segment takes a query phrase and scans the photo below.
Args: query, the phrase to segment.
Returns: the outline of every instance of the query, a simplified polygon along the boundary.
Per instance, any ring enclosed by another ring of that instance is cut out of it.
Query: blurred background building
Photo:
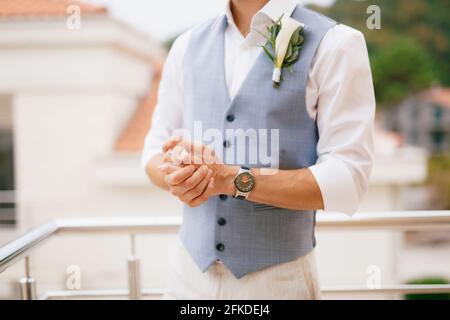
[[[422,92],[416,95],[407,98],[395,108],[387,113],[386,118],[386,124],[390,129],[400,133],[408,144],[417,145],[435,154],[444,154],[450,152],[450,88],[439,87],[435,87]]]
[[[153,22],[145,23],[141,13],[147,8],[150,16],[158,15],[158,4],[146,1],[89,1],[79,2],[64,0],[0,0],[0,247],[24,232],[55,218],[80,217],[117,217],[180,216],[182,206],[168,194],[151,185],[140,168],[139,157],[157,99],[157,90],[165,55],[174,37],[156,29]],[[450,111],[448,65],[450,24],[444,14],[447,5],[440,1],[412,2],[406,0],[373,2],[383,8],[382,30],[367,30],[367,3],[340,0],[312,2],[332,6],[315,8],[365,33],[372,61],[378,105],[376,136],[376,160],[369,191],[360,208],[361,212],[387,212],[403,210],[450,210]],[[450,277],[450,236],[447,232],[339,231],[319,232],[317,254],[322,285],[366,285],[369,266],[379,267],[382,284],[404,283],[413,279],[430,276],[444,281]],[[127,287],[126,258],[129,253],[128,237],[121,235],[70,234],[53,238],[31,254],[33,275],[39,282],[38,292],[65,289],[68,265],[80,266],[83,289],[114,289]],[[141,235],[135,241],[140,256],[144,287],[164,287],[169,248],[174,239],[174,235]],[[23,266],[19,264],[0,274],[0,299],[18,295],[17,281],[23,274]],[[176,15],[172,29],[177,34],[192,24],[190,19],[184,27]],[[224,1],[212,5],[209,1],[203,14],[222,9]],[[77,27],[77,9],[81,18]],[[182,3],[170,1],[172,6]]]

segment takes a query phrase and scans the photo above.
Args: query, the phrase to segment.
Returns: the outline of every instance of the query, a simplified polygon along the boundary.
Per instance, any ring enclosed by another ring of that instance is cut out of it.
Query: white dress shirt
[[[364,37],[361,32],[346,26],[338,24],[325,35],[319,47],[309,72],[306,94],[306,105],[309,116],[317,121],[319,136],[317,148],[318,162],[309,168],[317,181],[322,194],[325,210],[353,214],[366,191],[373,161],[373,129],[375,109],[375,100],[370,66]],[[190,39],[191,31],[189,30],[177,38],[170,51],[165,64],[158,94],[158,103],[153,114],[152,125],[146,140],[142,160],[144,168],[150,158],[161,152],[162,144],[169,139],[174,130],[182,127],[183,113],[183,59]],[[228,4],[226,12],[229,22],[225,32],[225,65],[226,81],[230,97],[234,97],[260,53],[260,45],[264,43],[264,39],[255,29],[260,31],[283,14],[290,15],[298,3],[292,0],[270,0],[254,17],[251,24],[251,32],[244,38],[234,23]]]

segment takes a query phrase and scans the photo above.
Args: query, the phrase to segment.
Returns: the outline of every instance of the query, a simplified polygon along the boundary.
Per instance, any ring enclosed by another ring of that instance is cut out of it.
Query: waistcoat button
[[[216,249],[219,251],[224,251],[225,249],[225,245],[221,243],[219,243],[216,245]]]
[[[235,116],[232,114],[228,114],[226,118],[228,122],[233,122],[235,120]]]
[[[220,226],[224,226],[226,223],[226,219],[221,217],[222,218],[217,219],[219,220],[217,221]]]

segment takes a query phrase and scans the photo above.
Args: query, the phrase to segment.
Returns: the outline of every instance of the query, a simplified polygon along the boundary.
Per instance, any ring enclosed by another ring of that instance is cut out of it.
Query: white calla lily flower
[[[289,45],[291,39],[295,31],[300,28],[304,28],[305,25],[290,17],[283,17],[281,20],[281,28],[279,33],[276,38],[275,49],[275,59],[274,63],[275,67],[273,71],[273,75],[272,79],[274,83],[279,83],[281,78],[281,71],[283,64]]]

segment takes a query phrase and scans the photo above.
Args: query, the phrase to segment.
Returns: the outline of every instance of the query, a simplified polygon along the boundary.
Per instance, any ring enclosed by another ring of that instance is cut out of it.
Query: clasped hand
[[[215,156],[214,151],[204,145],[191,142],[184,140],[180,137],[173,137],[163,145],[163,163],[159,168],[165,175],[165,181],[171,194],[177,197],[184,203],[191,207],[195,207],[204,203],[211,196],[227,192],[229,188],[225,188],[225,177],[227,172],[233,171]]]

